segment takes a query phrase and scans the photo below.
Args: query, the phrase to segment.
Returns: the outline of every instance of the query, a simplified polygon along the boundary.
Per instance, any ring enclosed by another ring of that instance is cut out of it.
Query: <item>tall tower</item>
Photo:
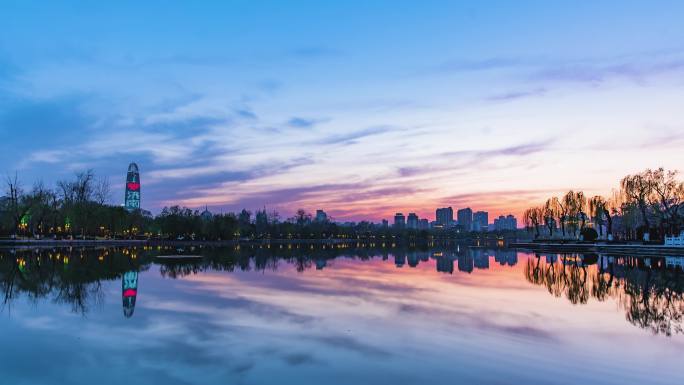
[[[136,163],[131,163],[128,168],[126,180],[125,197],[124,206],[126,210],[131,211],[140,209],[140,180],[139,171],[138,167]]]

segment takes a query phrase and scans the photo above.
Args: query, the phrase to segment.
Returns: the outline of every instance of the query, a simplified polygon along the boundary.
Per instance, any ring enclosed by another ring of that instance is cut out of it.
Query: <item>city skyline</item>
[[[658,7],[610,1],[592,5],[556,4],[548,8],[529,2],[466,5],[448,2],[354,4],[206,3],[201,5],[155,4],[93,4],[72,9],[61,4],[7,3],[0,17],[4,32],[0,36],[0,128],[4,141],[0,157],[2,175],[19,175],[26,188],[39,179],[49,185],[91,168],[112,183],[111,203],[118,205],[125,181],[120,175],[131,161],[140,166],[145,185],[143,207],[155,213],[172,204],[229,212],[263,207],[289,214],[300,208],[324,210],[339,221],[391,219],[396,212],[432,218],[437,207],[472,208],[488,212],[490,219],[511,213],[520,218],[524,208],[572,188],[606,196],[620,177],[648,168],[678,169],[684,164],[681,101],[684,97],[684,30],[678,17],[684,9],[680,2],[666,2]]]

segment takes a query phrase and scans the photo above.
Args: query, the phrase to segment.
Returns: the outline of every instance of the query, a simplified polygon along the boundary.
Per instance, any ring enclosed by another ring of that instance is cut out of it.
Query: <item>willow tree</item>
[[[648,217],[649,198],[654,190],[648,174],[651,170],[649,169],[644,172],[626,176],[622,179],[620,184],[623,193],[627,199],[627,203],[634,203],[639,209],[641,213],[644,226],[647,232],[650,228],[650,223]]]
[[[681,221],[684,209],[684,183],[677,180],[678,171],[666,171],[662,168],[654,170],[648,170],[644,173],[651,187],[651,193],[648,198],[648,202],[654,213],[658,221],[661,232],[665,230],[670,233],[674,233],[680,226]]]
[[[588,203],[589,213],[590,217],[599,229],[599,235],[603,236],[603,221],[604,215],[610,221],[610,213],[607,208],[608,203],[606,199],[601,196],[597,195],[589,199]]]
[[[559,199],[553,196],[553,204],[556,209],[556,214],[558,218],[558,222],[560,223],[563,237],[565,237],[566,233],[566,224],[568,217],[568,205],[566,204],[564,199]]]
[[[556,224],[555,218],[557,217],[560,210],[557,198],[549,198],[545,203],[543,207],[543,222],[549,231],[549,236],[553,238],[553,232],[555,228],[555,222]]]
[[[543,209],[538,207],[533,207],[526,210],[523,215],[525,226],[529,229],[535,229],[535,238],[538,238],[540,234],[539,227],[543,220]]]
[[[585,217],[586,199],[583,192],[575,192],[570,190],[563,196],[562,201],[565,208],[566,216],[566,220],[571,219],[570,223],[573,228],[573,233],[577,234],[577,222],[579,218],[581,224],[580,229],[583,229],[585,225]]]

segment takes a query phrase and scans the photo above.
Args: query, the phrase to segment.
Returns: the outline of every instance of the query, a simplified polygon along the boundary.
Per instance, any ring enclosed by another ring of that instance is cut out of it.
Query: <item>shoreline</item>
[[[563,243],[565,244],[553,243],[518,242],[510,244],[511,248],[519,248],[537,252],[562,253],[567,252],[588,253],[629,255],[640,256],[671,256],[684,257],[684,247],[657,245],[621,244],[606,244],[594,243],[590,244],[576,243]]]
[[[331,244],[358,243],[374,243],[383,244],[402,243],[405,241],[397,240],[367,240],[335,238],[333,239],[266,239],[244,240],[163,240],[156,239],[142,240],[123,240],[89,239],[83,240],[75,239],[71,240],[33,239],[18,240],[4,239],[0,240],[0,248],[35,247],[73,247],[96,246],[128,246],[151,245],[195,246],[232,246],[240,244]]]

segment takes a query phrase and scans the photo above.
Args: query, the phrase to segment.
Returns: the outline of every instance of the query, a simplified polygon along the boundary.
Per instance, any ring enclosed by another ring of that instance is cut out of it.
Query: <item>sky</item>
[[[432,220],[435,208],[446,206],[489,211],[492,217],[521,211],[569,189],[582,190],[588,195],[609,193],[624,175],[655,167],[681,170],[684,160],[684,3],[675,1],[513,1],[350,1],[86,2],[1,1],[0,21],[0,174],[18,175],[27,190],[38,179],[49,185],[89,168],[112,184],[111,204],[123,204],[125,174],[130,161],[141,166],[142,207],[158,213],[162,207],[175,204],[224,212],[267,207],[288,218],[298,209],[325,209],[335,220],[378,220],[409,211]]]

